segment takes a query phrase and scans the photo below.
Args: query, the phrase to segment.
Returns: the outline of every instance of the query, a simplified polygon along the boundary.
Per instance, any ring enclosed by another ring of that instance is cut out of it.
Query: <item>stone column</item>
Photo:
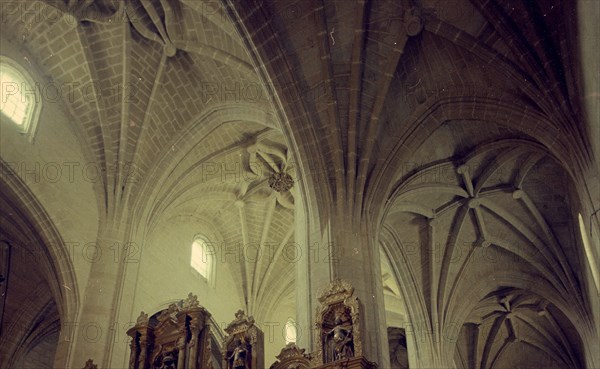
[[[333,211],[325,222],[316,218],[310,218],[305,221],[304,228],[296,232],[306,234],[308,254],[307,259],[308,265],[307,270],[310,295],[309,302],[312,316],[319,305],[316,293],[335,279],[344,279],[354,286],[354,294],[359,299],[362,306],[362,319],[361,328],[364,332],[363,355],[369,361],[377,363],[380,368],[389,368],[389,349],[388,344],[379,249],[376,238],[368,221],[364,219],[357,221],[351,209],[332,209]],[[313,341],[310,347],[311,351],[316,350],[317,343]],[[315,323],[312,317],[311,325]],[[304,273],[300,269],[298,273]]]
[[[123,324],[115,321],[115,307],[118,303],[120,280],[127,252],[125,248],[128,243],[126,240],[125,231],[117,226],[104,222],[99,230],[97,239],[80,241],[80,245],[83,256],[91,265],[89,276],[82,299],[79,317],[76,322],[69,322],[75,334],[71,348],[72,352],[69,363],[69,367],[76,367],[90,357],[97,358],[99,367],[108,367],[114,344],[118,343],[126,347],[126,336],[122,329]]]
[[[354,294],[362,303],[362,318],[364,335],[363,350],[364,355],[367,360],[376,362],[380,368],[389,368],[389,349],[387,335],[387,329],[381,272],[379,249],[376,238],[371,229],[371,225],[365,220],[361,219],[359,224],[355,224],[352,219],[352,212],[348,211],[344,214],[338,215],[333,223],[336,226],[331,229],[332,237],[332,245],[335,259],[332,263],[333,277],[349,281],[355,288]]]
[[[304,201],[295,201],[295,224],[294,239],[298,249],[296,269],[296,325],[297,331],[296,344],[300,347],[311,351],[313,346],[313,333],[315,304],[311,301],[316,300],[316,296],[312,293],[322,286],[328,284],[331,279],[331,267],[329,263],[329,242],[327,238],[321,237],[321,233],[314,221],[309,220]],[[299,194],[294,197],[300,199]],[[299,191],[296,186],[293,190]]]

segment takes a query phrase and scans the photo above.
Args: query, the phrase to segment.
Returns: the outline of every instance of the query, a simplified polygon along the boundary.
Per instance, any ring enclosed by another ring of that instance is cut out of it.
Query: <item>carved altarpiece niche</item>
[[[338,279],[331,282],[329,286],[319,292],[318,299],[321,305],[316,312],[314,339],[318,346],[316,352],[312,353],[311,367],[336,368],[340,366],[347,368],[372,368],[377,366],[373,363],[369,363],[363,356],[361,324],[360,317],[360,303],[357,297],[353,296],[354,288],[346,281]]]
[[[255,324],[254,318],[247,316],[241,309],[235,314],[236,318],[224,329],[227,334],[224,340],[222,347],[222,369],[264,369],[264,334]]]
[[[211,367],[211,346],[210,313],[198,303],[197,297],[190,293],[187,299],[171,305],[166,309],[160,311],[151,316],[142,312],[139,317],[135,326],[126,332],[132,339],[130,345],[131,351],[129,365],[129,369],[207,369]]]

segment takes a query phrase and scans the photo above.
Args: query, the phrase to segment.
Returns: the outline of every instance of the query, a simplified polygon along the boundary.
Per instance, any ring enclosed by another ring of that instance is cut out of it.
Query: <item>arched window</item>
[[[41,101],[38,87],[33,81],[27,72],[19,64],[8,58],[0,55],[0,110],[3,120],[7,119],[15,125],[20,132],[27,135],[29,140],[32,141],[34,135],[41,106]]]
[[[213,254],[211,251],[205,238],[200,236],[196,236],[192,244],[191,251],[191,258],[190,264],[194,271],[207,280],[210,280],[214,262],[213,261]]]
[[[589,264],[594,282],[598,291],[600,291],[600,278],[598,268],[592,247],[591,243],[586,230],[585,223],[581,214],[578,215],[580,231],[584,248],[585,254]]]
[[[293,343],[291,342],[296,343],[297,333],[296,325],[294,320],[290,318],[286,323],[285,326],[285,338],[286,344]]]

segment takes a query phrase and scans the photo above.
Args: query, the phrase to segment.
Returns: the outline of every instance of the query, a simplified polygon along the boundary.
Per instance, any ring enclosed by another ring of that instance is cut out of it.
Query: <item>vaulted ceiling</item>
[[[481,300],[462,329],[458,338],[456,361],[469,368],[506,368],[518,366],[569,368],[583,368],[581,346],[581,342],[576,329],[557,308],[544,299],[522,290],[508,288],[495,291]]]
[[[581,98],[575,6],[571,2],[545,1],[335,1],[299,0],[262,2],[246,1],[147,0],[49,1],[18,2],[18,8],[2,7],[4,38],[23,52],[22,64],[40,69],[45,84],[60,86],[64,106],[87,159],[102,168],[100,181],[94,184],[96,206],[101,219],[133,228],[148,241],[175,219],[193,218],[224,245],[257,245],[270,255],[255,262],[226,262],[249,312],[265,317],[278,303],[294,301],[295,272],[283,248],[295,239],[294,207],[300,197],[297,186],[277,192],[269,181],[282,173],[306,182],[315,199],[329,199],[314,205],[325,215],[337,206],[359,218],[367,213],[381,231],[380,241],[388,259],[383,268],[389,313],[397,320],[417,311],[424,317],[480,324],[493,330],[473,338],[467,326],[460,328],[465,339],[482,341],[471,354],[459,346],[458,357],[476,368],[509,362],[515,319],[504,318],[502,301],[528,309],[517,329],[532,356],[550,352],[553,361],[578,368],[577,347],[569,347],[557,327],[569,327],[572,320],[586,321],[589,312],[583,288],[584,280],[571,212],[577,200],[572,185],[594,163]],[[554,320],[530,317],[542,303]],[[472,280],[487,283],[473,292]],[[472,296],[466,309],[462,296]]]
[[[503,341],[514,339],[513,325],[508,333],[496,326],[504,322],[504,315],[494,316],[496,310],[482,312],[479,304],[487,305],[501,301],[540,306],[536,313],[552,303],[554,312],[562,317],[559,322],[550,319],[537,322],[545,328],[536,328],[529,324],[520,323],[519,332],[525,336],[543,334],[546,346],[535,348],[550,353],[557,364],[576,368],[581,367],[580,355],[570,352],[582,347],[561,346],[573,339],[563,337],[576,321],[581,331],[590,322],[591,312],[586,302],[584,275],[585,259],[576,241],[578,231],[569,205],[572,201],[567,175],[548,154],[526,141],[504,140],[479,145],[468,155],[453,160],[437,161],[419,170],[410,170],[394,194],[385,219],[381,238],[386,252],[394,262],[392,268],[415,318],[421,322],[439,322],[443,328],[438,338],[442,346],[456,342],[461,322],[483,324],[491,336],[483,338],[476,353],[459,352],[466,368],[502,368],[500,357],[508,347],[501,346]],[[468,340],[462,343],[471,349],[474,342]],[[511,292],[510,288],[519,288],[519,293]],[[506,314],[511,312],[510,307],[505,307]]]
[[[44,246],[56,238],[48,237],[52,232],[51,228],[44,230],[34,219],[43,220],[42,212],[30,197],[30,208],[26,210],[21,202],[28,195],[12,192],[6,188],[0,191],[0,225],[0,274],[3,278],[0,282],[0,344],[4,348],[0,353],[0,361],[10,366],[28,368],[37,367],[50,369],[58,341],[58,333],[60,329],[60,320],[59,311],[64,313],[67,309],[62,300],[66,293],[59,284],[58,266],[53,265],[50,254],[53,252]]]
[[[402,165],[442,123],[458,119],[498,124],[502,128],[499,134],[513,133],[532,138],[547,147],[566,166],[590,166],[592,157],[581,108],[575,25],[575,7],[571,4],[548,1],[531,5],[497,1],[416,2],[398,1],[294,1],[259,3],[251,2],[230,2],[240,30],[254,55],[265,65],[258,70],[267,75],[281,99],[279,108],[288,115],[284,125],[298,145],[301,156],[321,158],[306,163],[306,172],[327,174],[329,181],[318,182],[313,190],[319,197],[328,196],[348,209],[361,209],[356,216],[368,209],[378,214],[393,183],[390,178]]]
[[[227,16],[217,3],[140,1],[120,2],[34,2],[21,3],[17,10],[5,6],[9,42],[17,44],[27,56],[21,62],[38,66],[46,79],[45,83],[60,88],[66,107],[72,118],[72,128],[80,138],[87,159],[101,167],[101,180],[96,183],[96,199],[103,219],[122,219],[122,224],[128,224],[132,213],[145,220],[138,226],[149,235],[167,219],[184,214],[206,220],[216,228],[222,242],[228,245],[271,244],[272,258],[263,257],[256,264],[230,263],[248,309],[260,300],[264,306],[274,303],[258,292],[274,282],[281,291],[270,299],[291,298],[294,274],[282,259],[282,246],[293,239],[293,194],[287,190],[279,192],[269,187],[269,179],[276,173],[294,174],[294,165],[270,108],[271,100],[254,72],[240,39]]]
[[[555,1],[523,3],[496,1],[414,1],[293,1],[260,3],[227,1],[237,25],[254,58],[260,63],[259,72],[271,82],[280,99],[276,108],[285,117],[283,128],[296,144],[301,158],[314,158],[303,163],[303,172],[327,176],[327,181],[310,181],[312,198],[329,199],[314,205],[321,213],[349,212],[354,219],[373,219],[384,228],[380,237],[392,265],[383,267],[384,276],[392,271],[401,287],[408,312],[400,310],[403,298],[394,298],[393,283],[384,281],[397,316],[406,314],[434,330],[436,325],[461,323],[477,301],[499,289],[518,286],[525,290],[541,290],[573,320],[588,328],[591,321],[583,273],[584,261],[573,220],[580,198],[572,192],[589,168],[596,168],[582,105],[575,4]],[[561,355],[559,362],[577,367],[581,364]],[[451,345],[439,332],[435,345]]]

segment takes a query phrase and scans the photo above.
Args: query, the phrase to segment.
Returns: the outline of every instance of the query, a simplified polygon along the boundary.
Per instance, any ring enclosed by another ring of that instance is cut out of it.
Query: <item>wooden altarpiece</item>
[[[317,351],[312,353],[311,367],[323,369],[343,368],[352,369],[375,369],[377,365],[366,360],[363,355],[363,339],[361,327],[360,303],[357,297],[353,295],[354,289],[348,281],[336,279],[318,293],[318,299],[321,305],[317,308],[315,324],[314,340],[317,344]]]
[[[224,329],[227,334],[224,340],[222,347],[222,369],[264,369],[264,334],[255,324],[254,318],[247,316],[242,310],[238,310],[233,321]]]
[[[287,344],[276,357],[279,360],[272,364],[269,369],[309,369],[311,364],[309,355],[305,354],[305,349],[301,349],[292,342]]]
[[[136,325],[126,332],[132,339],[130,345],[131,351],[129,363],[129,369],[208,369],[212,367],[211,358],[211,348],[210,313],[198,303],[197,296],[190,293],[186,299],[170,305],[167,309],[162,310],[150,316],[142,312],[138,318]]]

